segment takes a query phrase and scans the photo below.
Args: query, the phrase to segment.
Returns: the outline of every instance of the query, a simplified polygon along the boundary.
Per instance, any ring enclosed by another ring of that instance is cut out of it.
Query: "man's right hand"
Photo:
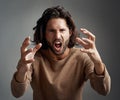
[[[18,72],[16,74],[16,80],[20,82],[24,82],[26,78],[26,73],[29,69],[30,71],[30,67],[34,60],[35,53],[41,48],[42,44],[40,43],[38,44],[33,48],[28,49],[28,47],[30,44],[30,37],[29,37],[25,38],[25,39],[22,44],[21,49],[21,56],[20,60],[18,64],[18,68],[17,66]]]

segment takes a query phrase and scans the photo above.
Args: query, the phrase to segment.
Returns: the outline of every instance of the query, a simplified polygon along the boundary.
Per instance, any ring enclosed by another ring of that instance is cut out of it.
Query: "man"
[[[56,7],[52,7],[45,10],[41,17],[37,22],[37,26],[33,29],[35,30],[34,37],[35,47],[33,48],[27,49],[30,44],[30,37],[27,37],[24,41],[21,47],[21,57],[18,63],[17,70],[13,76],[12,83],[11,81],[11,86],[12,92],[15,97],[19,97],[23,95],[30,83],[33,90],[33,100],[82,100],[82,93],[85,82],[89,79],[91,85],[94,90],[103,95],[107,95],[110,91],[110,87],[111,81],[105,65],[102,60],[96,48],[95,43],[95,36],[90,32],[86,29],[82,28],[79,30],[88,37],[84,38],[81,38],[77,37],[75,26],[70,14],[63,7],[57,6]],[[77,43],[76,42],[83,47],[81,48],[77,48],[73,46]]]

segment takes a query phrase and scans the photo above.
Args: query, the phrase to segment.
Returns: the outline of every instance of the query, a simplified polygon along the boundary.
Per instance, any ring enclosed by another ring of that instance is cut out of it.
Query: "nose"
[[[61,33],[60,32],[56,32],[55,35],[56,39],[60,39],[61,35]]]

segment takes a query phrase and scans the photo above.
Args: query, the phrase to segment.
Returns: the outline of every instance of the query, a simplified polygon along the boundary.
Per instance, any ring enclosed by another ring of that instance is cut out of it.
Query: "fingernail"
[[[83,48],[82,48],[79,50],[83,51]]]
[[[86,40],[86,38],[82,37],[82,40]]]
[[[43,43],[39,43],[40,47],[42,44]]]
[[[84,28],[81,28],[81,30],[84,30]]]

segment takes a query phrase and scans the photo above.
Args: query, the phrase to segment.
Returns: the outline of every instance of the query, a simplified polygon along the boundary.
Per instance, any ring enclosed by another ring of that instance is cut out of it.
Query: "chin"
[[[63,55],[66,49],[63,49],[59,51],[60,52],[53,50],[52,50],[55,55]]]

